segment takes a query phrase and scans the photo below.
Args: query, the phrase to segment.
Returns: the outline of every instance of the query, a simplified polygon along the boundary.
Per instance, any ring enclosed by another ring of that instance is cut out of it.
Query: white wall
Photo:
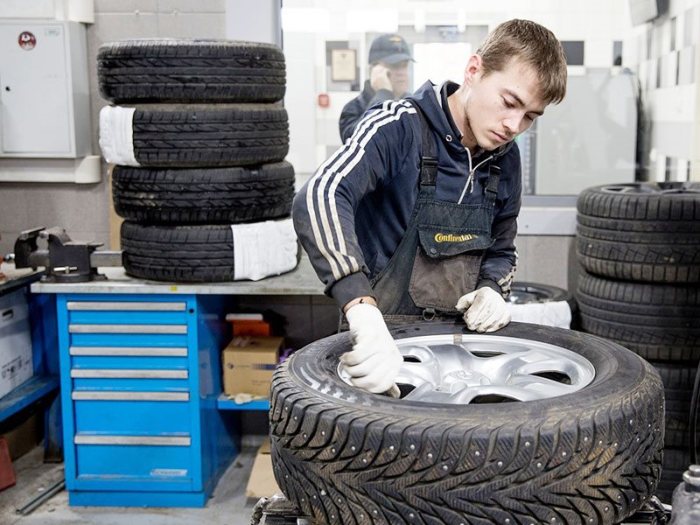
[[[236,40],[272,43],[281,47],[282,43],[281,34],[280,5],[282,0],[226,0],[225,8],[226,38]]]

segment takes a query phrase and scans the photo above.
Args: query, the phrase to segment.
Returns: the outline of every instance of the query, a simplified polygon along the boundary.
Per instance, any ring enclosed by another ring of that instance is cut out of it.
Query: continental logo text
[[[450,234],[438,233],[434,235],[434,240],[439,243],[448,242],[452,243],[469,241],[478,237],[477,235],[471,234],[466,234],[458,235]]]

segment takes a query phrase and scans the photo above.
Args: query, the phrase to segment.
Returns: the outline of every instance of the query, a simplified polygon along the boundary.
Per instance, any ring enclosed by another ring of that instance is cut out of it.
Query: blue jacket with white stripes
[[[502,168],[491,234],[495,242],[484,254],[478,287],[488,286],[505,295],[509,293],[517,259],[514,241],[517,230],[516,220],[520,209],[521,197],[520,155],[514,141],[493,152],[484,152],[472,158],[460,141],[461,135],[450,114],[447,98],[460,86],[450,81],[439,88],[427,81],[410,100],[386,101],[370,109],[356,127],[353,134],[338,151],[322,164],[293,200],[293,216],[296,232],[328,294],[342,306],[356,297],[373,295],[370,282],[388,263],[406,230],[418,193],[419,168],[421,155],[421,122],[412,104],[419,104],[437,138],[439,168],[436,186],[436,199],[458,203],[473,169],[473,183],[462,202],[467,204],[480,203],[488,174],[488,159]]]

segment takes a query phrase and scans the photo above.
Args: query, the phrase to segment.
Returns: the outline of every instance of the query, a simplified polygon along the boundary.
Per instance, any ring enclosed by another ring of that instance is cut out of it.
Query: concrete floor
[[[129,525],[191,525],[195,523],[205,523],[209,525],[249,525],[256,500],[246,498],[245,490],[252,464],[259,444],[244,440],[243,450],[227,470],[219,482],[212,497],[205,508],[192,509],[172,508],[82,507],[69,507],[67,491],[61,491],[27,516],[18,515],[14,509],[21,507],[35,496],[63,478],[63,464],[43,464],[43,447],[37,447],[14,462],[17,484],[0,492],[0,525],[66,525],[70,524]]]

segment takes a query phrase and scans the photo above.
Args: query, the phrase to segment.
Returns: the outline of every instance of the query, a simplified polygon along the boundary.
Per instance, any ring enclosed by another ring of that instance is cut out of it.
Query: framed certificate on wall
[[[331,77],[332,81],[344,81],[355,82],[357,73],[356,62],[356,51],[353,49],[331,49]]]

